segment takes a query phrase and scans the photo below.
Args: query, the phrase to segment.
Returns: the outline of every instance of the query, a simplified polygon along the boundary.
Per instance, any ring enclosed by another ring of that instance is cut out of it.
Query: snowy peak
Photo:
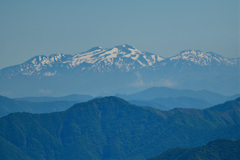
[[[136,55],[143,54],[142,52],[138,50],[134,47],[129,45],[118,45],[120,46],[116,46],[107,50],[106,54],[112,54],[116,55],[113,57],[121,56],[125,57],[129,57],[133,59],[136,59],[136,56],[139,57]]]
[[[115,53],[123,55],[127,57],[130,57],[131,55],[142,54],[143,54],[142,52],[138,50],[134,47],[130,45],[124,44],[123,45],[119,45],[114,47],[107,50],[109,54],[110,53]]]
[[[67,56],[63,54],[52,54],[54,55],[46,56],[38,56],[34,57],[23,64],[19,66],[25,67],[30,66],[32,65],[37,71],[42,70],[40,69],[44,66],[51,66],[56,63],[60,63],[65,61],[69,56],[68,54]]]
[[[85,52],[95,52],[103,50],[104,49],[100,46],[95,46],[97,47],[94,47],[90,49],[87,51]]]
[[[129,54],[133,52],[135,52],[142,53],[134,47],[130,45],[124,44],[122,45],[120,45],[113,47],[118,49],[120,53],[124,53]]]
[[[170,61],[178,61],[182,60],[190,62],[201,65],[201,66],[214,65],[212,64],[221,65],[232,65],[236,64],[236,62],[231,60],[231,59],[223,57],[222,56],[212,52],[204,52],[197,50],[186,50],[170,58],[169,57]]]
[[[25,75],[29,76],[34,75],[39,75],[41,70],[47,70],[50,68],[56,68],[60,66],[64,67],[63,66],[64,62],[68,60],[67,59],[71,58],[71,55],[58,54],[54,54],[49,56],[45,56],[39,55],[41,56],[36,56],[32,58],[24,63],[20,65],[19,64],[19,69],[22,74]],[[46,76],[53,76],[58,71],[50,72],[48,71],[43,73]]]
[[[67,57],[63,54],[53,54],[49,56],[39,55],[41,56],[36,56],[27,61],[26,63],[31,63],[36,65],[40,63],[44,65],[45,64],[51,64],[56,62],[60,62]]]
[[[119,45],[115,47],[120,49],[121,48],[126,49],[130,49],[128,48],[133,49],[137,49],[135,47],[127,44],[121,44],[123,45]]]
[[[129,71],[133,69],[149,66],[150,66],[156,62],[161,60],[164,58],[160,58],[160,57],[153,54],[149,55],[150,53],[146,54],[140,51],[134,47],[126,44],[122,45],[119,45],[112,48],[106,49],[101,48],[99,47],[95,47],[85,52],[78,54],[74,56],[71,64],[71,68],[77,67],[81,64],[92,64],[91,69],[92,70],[102,71],[103,70],[107,68],[108,71],[112,70],[113,68],[118,69],[122,71]],[[83,70],[87,69],[84,66]]]
[[[182,59],[186,59],[197,58],[208,59],[214,57],[218,57],[216,58],[223,57],[215,53],[211,52],[204,52],[197,50],[186,50],[184,51],[183,51],[179,54],[177,55],[181,56]]]
[[[134,47],[130,45],[124,44],[123,44],[110,49],[108,51],[110,54],[111,52],[114,53],[114,52],[119,55],[120,55],[124,58],[130,58],[135,61],[136,61],[142,65],[143,66],[150,66],[157,62],[161,61],[165,58],[159,56],[152,53],[146,52],[142,52]]]

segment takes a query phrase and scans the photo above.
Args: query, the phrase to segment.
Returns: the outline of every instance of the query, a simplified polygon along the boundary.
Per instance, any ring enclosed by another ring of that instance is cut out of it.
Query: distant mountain
[[[226,96],[216,93],[205,90],[197,91],[192,90],[188,89],[176,89],[164,87],[153,87],[142,91],[128,95],[122,95],[118,94],[117,96],[127,100],[132,103],[137,105],[144,106],[148,106],[156,108],[163,110],[169,110],[175,108],[194,108],[201,109],[213,106],[214,105],[225,102],[226,101],[236,99],[239,95],[230,96]]]
[[[207,66],[224,66],[239,65],[239,63],[238,58],[227,58],[215,53],[211,52],[204,52],[197,50],[185,50],[175,56],[169,58],[164,61],[166,61],[168,65],[172,65],[176,67],[178,66],[182,66],[184,62],[184,64],[190,66],[196,64],[194,65]]]
[[[164,59],[161,57],[151,53],[142,52],[138,50],[134,47],[129,45],[120,45],[115,47],[107,49],[103,49],[102,47],[94,47],[87,51],[73,55],[56,54],[48,56],[38,56],[34,57],[22,64],[4,69],[2,70],[8,78],[11,78],[20,75],[31,76],[40,78],[62,74],[67,71],[85,72],[86,71],[106,72],[119,71],[128,71],[137,69],[148,66],[152,66],[155,63]]]
[[[205,110],[189,109],[176,109],[165,112],[147,107],[141,107],[133,105],[119,98],[113,97],[105,97],[96,99],[83,103],[77,104],[63,112],[44,114],[18,113],[8,115],[0,119],[0,157],[6,160],[23,159],[56,159],[60,160],[81,159],[87,160],[93,159],[106,160],[114,159],[135,160],[141,160],[153,157],[168,149],[178,146],[181,147],[191,147],[205,144],[211,140],[219,138],[223,138],[240,139],[240,99],[228,102]]]
[[[203,99],[209,101],[219,101],[221,98],[223,102],[224,100],[225,102],[225,97],[222,95],[212,92],[205,90],[200,91],[196,91],[188,89],[176,89],[165,87],[151,87],[153,88],[149,88],[140,92],[139,92],[132,94],[126,96],[127,99],[146,100],[150,100],[158,98],[162,98],[179,97],[185,97],[198,98]]]
[[[198,98],[184,97],[172,97],[168,98],[158,98],[150,100],[129,100],[130,103],[141,106],[147,106],[155,108],[162,110],[169,110],[175,108],[188,108],[203,109],[211,106],[213,105],[205,100],[203,100]]]
[[[1,71],[9,78],[15,77],[17,75],[21,75],[39,77],[39,78],[44,77],[53,76],[57,75],[62,74],[67,70],[80,72],[89,71],[106,72],[121,71],[128,72],[132,70],[137,70],[141,68],[145,68],[149,67],[154,70],[158,66],[182,66],[187,64],[189,66],[193,65],[206,66],[239,66],[238,58],[226,58],[219,55],[215,53],[210,52],[206,52],[191,50],[187,50],[180,53],[175,56],[167,58],[164,58],[149,52],[142,52],[132,46],[126,44],[124,45],[120,45],[112,48],[106,49],[99,47],[94,47],[87,51],[73,55],[55,54],[48,56],[38,56],[34,57],[22,64],[11,67],[6,68]]]
[[[60,96],[72,93],[96,95],[112,95],[118,93],[125,93],[134,92],[154,86],[167,86],[196,89],[203,89],[212,90],[219,93],[226,94],[231,94],[236,93],[240,90],[239,86],[240,58],[227,58],[212,52],[206,52],[195,50],[186,50],[172,57],[165,58],[155,54],[141,51],[130,45],[125,44],[109,48],[95,47],[87,51],[73,55],[55,54],[48,56],[36,56],[21,64],[4,68],[0,70],[0,94],[13,97],[28,96]]]
[[[195,160],[199,159],[204,160],[239,160],[240,158],[240,153],[239,155],[240,147],[240,140],[236,141],[229,140],[225,139],[220,139],[210,142],[206,145],[193,148],[177,148],[171,149],[165,152],[160,155],[150,159],[148,160]]]
[[[60,111],[63,111],[69,108],[73,105],[80,102],[85,102],[83,101],[68,101],[65,99],[61,100],[57,98],[56,99],[48,97],[49,98],[36,98],[38,97],[32,98],[25,98],[31,101],[16,100],[1,96],[0,97],[0,117],[6,116],[7,115],[11,113],[20,112],[40,113],[48,113]],[[48,101],[43,101],[45,100],[50,100]]]
[[[89,95],[83,95],[75,94],[71,94],[71,95],[59,97],[27,97],[19,98],[15,98],[15,100],[27,101],[34,102],[44,102],[59,101],[67,101],[82,102],[88,101],[92,99],[93,99],[93,97]]]

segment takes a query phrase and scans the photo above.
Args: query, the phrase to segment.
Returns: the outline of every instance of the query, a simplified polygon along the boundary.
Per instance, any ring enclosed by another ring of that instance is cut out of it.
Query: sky
[[[226,57],[240,57],[240,1],[238,0],[118,0],[67,0],[43,0],[39,1],[35,0],[26,0],[22,1],[16,0],[0,0],[0,69],[6,67],[22,63],[35,56],[40,55],[47,55],[60,53],[69,54],[74,54],[85,51],[95,46],[101,46],[104,48],[110,48],[117,45],[126,44],[132,45],[142,51],[146,51],[154,53],[164,57],[170,57],[175,55],[186,49],[193,49],[205,51],[211,51]]]

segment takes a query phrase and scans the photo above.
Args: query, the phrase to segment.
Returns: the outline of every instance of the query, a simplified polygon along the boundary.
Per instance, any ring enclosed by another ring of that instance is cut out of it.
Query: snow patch
[[[161,61],[165,59],[159,56],[157,56],[157,61]]]
[[[134,56],[136,57],[131,57],[131,59],[136,60],[139,58],[139,55]]]
[[[57,71],[53,72],[46,72],[45,71],[44,76],[52,76],[56,75]]]

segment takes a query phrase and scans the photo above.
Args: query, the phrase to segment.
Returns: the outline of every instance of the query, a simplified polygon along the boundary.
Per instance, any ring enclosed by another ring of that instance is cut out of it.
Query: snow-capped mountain
[[[218,66],[223,65],[237,65],[237,59],[232,58],[226,58],[218,54],[211,52],[204,52],[197,50],[185,50],[175,56],[168,58],[168,60],[175,63],[179,63],[181,61],[185,61],[203,66],[218,65]]]
[[[164,58],[159,56],[152,53],[138,51],[135,47],[128,45],[120,45],[109,49],[105,49],[101,47],[95,47],[85,52],[80,53],[73,55],[56,54],[48,56],[38,56],[34,57],[22,64],[14,66],[15,74],[12,73],[7,76],[11,77],[15,75],[36,76],[40,77],[47,76],[53,76],[63,71],[69,70],[74,71],[95,71],[100,72],[123,71],[130,71],[135,69],[139,69],[144,67],[151,66],[155,63],[164,60]],[[10,67],[7,69],[11,70],[14,68]]]
[[[148,66],[152,66],[155,63],[163,60],[164,58],[161,57],[157,55],[150,53],[142,52],[135,48],[135,47],[128,45],[121,45],[108,49],[104,49],[100,47],[95,47],[85,52],[74,55],[69,65],[71,68],[75,68],[75,67],[81,70],[90,70],[103,72],[108,71],[128,71]]]
[[[104,93],[120,93],[117,91],[133,91],[139,88],[143,87],[161,86],[186,88],[195,89],[206,89],[222,93],[238,93],[239,89],[240,58],[227,58],[212,52],[204,52],[196,50],[189,50],[183,51],[175,56],[166,58],[160,56],[149,52],[143,52],[130,45],[120,45],[110,48],[94,47],[87,51],[75,54],[76,55],[55,54],[48,56],[36,56],[21,64],[1,69],[0,72],[0,94],[15,96],[34,96],[44,95],[52,93],[61,96],[67,94],[77,93],[82,94],[93,94],[98,95]]]
[[[156,69],[158,70],[166,67],[186,65],[190,65],[194,64],[200,66],[232,66],[239,65],[239,58],[226,58],[222,56],[215,53],[209,52],[204,52],[196,50],[187,50],[183,51],[175,56],[167,58],[164,58],[158,55],[152,53],[139,51],[139,50],[132,46],[126,44],[117,46],[107,49],[100,47],[95,47],[85,52],[83,52],[73,55],[56,54],[48,56],[38,56],[34,57],[22,64],[2,69],[1,76],[11,78],[17,75],[30,76],[34,76],[39,78],[44,77],[57,75],[62,74],[62,72],[74,71],[81,72],[91,71],[96,72],[127,72],[144,68]]]

